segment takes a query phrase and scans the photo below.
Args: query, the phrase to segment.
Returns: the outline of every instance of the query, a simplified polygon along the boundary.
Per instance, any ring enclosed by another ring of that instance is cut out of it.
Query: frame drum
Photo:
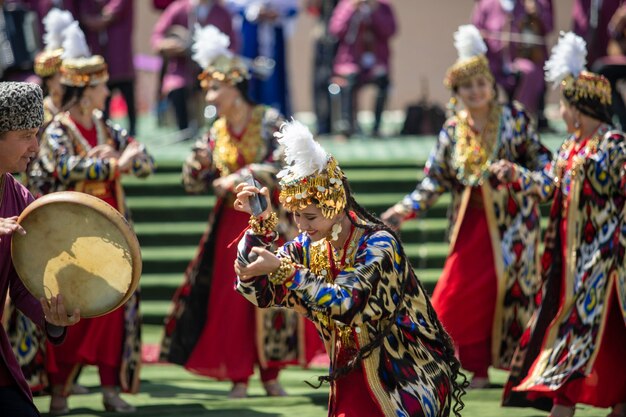
[[[28,206],[19,217],[18,222],[27,232],[26,236],[14,233],[12,237],[12,257],[15,269],[26,287],[35,297],[50,297],[61,293],[65,307],[70,314],[77,307],[82,317],[88,318],[103,315],[123,305],[130,297],[138,285],[142,266],[140,247],[136,236],[130,225],[119,212],[101,199],[80,192],[58,192],[43,196]]]

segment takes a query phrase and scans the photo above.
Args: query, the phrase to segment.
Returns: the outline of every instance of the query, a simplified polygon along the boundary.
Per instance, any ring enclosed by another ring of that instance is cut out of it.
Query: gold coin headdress
[[[230,40],[228,36],[220,31],[217,27],[210,25],[202,27],[198,24],[195,25],[192,49],[193,54],[192,59],[201,67],[202,71],[198,78],[203,88],[206,88],[209,80],[213,79],[233,85],[234,85],[250,77],[248,68],[244,61],[238,56],[228,49],[230,46]]]
[[[458,59],[448,70],[444,82],[445,86],[453,91],[460,85],[468,81],[478,75],[482,75],[493,82],[494,79],[490,69],[488,61],[485,55],[487,47],[478,29],[472,25],[461,25],[454,34],[454,45],[458,53]]]
[[[80,28],[78,22],[74,21],[64,32],[62,63],[60,70],[61,76],[61,83],[66,86],[75,87],[82,87],[93,86],[107,82],[109,77],[107,65],[102,56],[96,55],[92,56],[86,42],[84,34]]]
[[[318,142],[316,142],[308,128],[298,121],[283,124],[276,136],[278,141],[284,148],[286,165],[277,175],[280,180],[279,184],[281,189],[279,199],[285,208],[290,211],[302,210],[313,203],[320,208],[324,217],[331,219],[344,210],[346,203],[346,194],[343,184],[344,174],[333,156],[327,153]]]
[[[64,32],[74,20],[72,14],[68,11],[64,11],[57,8],[52,8],[44,18],[43,22],[45,33],[43,38],[45,46],[45,49],[36,55],[34,62],[34,70],[37,75],[43,78],[51,76],[58,72],[61,66],[63,49],[62,46],[64,38]]]
[[[544,66],[546,80],[553,83],[554,88],[559,86],[564,99],[582,113],[606,123],[611,123],[611,89],[609,81],[603,76],[586,70],[586,58],[587,52],[585,40],[571,32],[566,33],[561,32],[558,43],[553,47],[550,57]]]

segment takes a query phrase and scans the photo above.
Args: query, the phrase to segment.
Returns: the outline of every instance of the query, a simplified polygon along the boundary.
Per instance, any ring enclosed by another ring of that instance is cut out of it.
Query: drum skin
[[[130,225],[119,212],[101,199],[80,192],[58,192],[46,195],[36,200],[25,209],[19,217],[18,222],[26,231],[26,235],[13,234],[11,252],[16,271],[28,290],[37,298],[62,295],[66,310],[70,313],[76,308],[80,309],[81,317],[96,317],[114,310],[124,304],[136,289],[140,279],[142,262],[138,240]]]

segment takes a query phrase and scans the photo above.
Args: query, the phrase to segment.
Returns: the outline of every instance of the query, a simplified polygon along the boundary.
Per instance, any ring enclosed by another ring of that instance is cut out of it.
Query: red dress
[[[440,320],[457,347],[461,363],[464,369],[473,372],[475,377],[487,377],[487,370],[491,362],[491,337],[495,310],[497,279],[490,236],[485,211],[482,205],[482,195],[480,189],[473,189],[471,198],[466,211],[456,240],[447,259],[441,276],[431,298],[432,304]]]
[[[82,318],[78,324],[67,328],[67,337],[62,345],[54,346],[48,342],[48,348],[52,353],[49,359],[48,367],[52,384],[69,386],[73,380],[73,376],[83,364],[98,365],[102,386],[119,386],[119,369],[121,365],[124,333],[124,308],[118,308],[112,312],[100,317],[88,319]],[[98,145],[96,125],[91,129],[87,129],[74,120],[73,121],[80,132],[92,147]],[[116,208],[120,207],[113,193],[105,195],[102,199]],[[114,190],[112,182],[107,181],[106,185],[110,190]]]

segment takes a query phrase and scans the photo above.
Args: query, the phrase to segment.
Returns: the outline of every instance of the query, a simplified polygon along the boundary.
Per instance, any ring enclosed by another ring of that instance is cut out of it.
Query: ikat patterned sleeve
[[[608,152],[609,166],[610,174],[615,185],[617,193],[622,195],[626,195],[626,138],[623,133],[613,133],[609,139]]]
[[[406,219],[414,217],[421,217],[437,200],[442,194],[450,190],[453,185],[453,181],[450,164],[451,158],[451,146],[450,133],[454,131],[454,122],[448,121],[440,133],[436,144],[429,157],[424,170],[425,177],[417,185],[414,191],[406,196],[395,207],[397,211],[404,214]]]
[[[74,145],[71,139],[67,133],[59,124],[53,123],[46,130],[40,148],[39,156],[43,165],[56,177],[58,181],[66,185],[81,181],[90,180],[111,180],[117,177],[119,173],[116,160],[107,158],[92,158],[76,154],[74,149]]]
[[[329,283],[323,278],[315,274],[307,267],[303,265],[303,256],[307,251],[306,247],[307,241],[300,238],[283,246],[278,252],[279,257],[289,256],[297,265],[295,275],[283,285],[272,285],[267,277],[259,277],[250,281],[238,281],[237,290],[259,307],[282,306],[291,307],[310,316],[318,312],[347,325],[359,325],[366,321],[377,320],[388,315],[399,301],[398,278],[402,276],[402,269],[399,244],[387,231],[379,231],[362,237],[357,250],[354,267],[346,268],[339,273],[333,283]]]
[[[537,133],[533,127],[527,114],[522,108],[515,106],[511,112],[511,126],[512,130],[511,134],[514,136],[513,143],[514,160],[517,164],[516,168],[518,173],[519,178],[515,186],[524,193],[532,195],[538,198],[542,203],[552,198],[554,190],[554,181],[551,168],[551,163],[552,155],[549,149],[543,145]]]
[[[154,173],[156,166],[153,157],[148,153],[146,148],[144,145],[140,145],[142,152],[137,155],[133,160],[130,172],[133,175],[139,178],[144,178]],[[113,141],[117,149],[120,153],[124,151],[129,144],[135,142],[135,139],[128,135],[127,131],[119,126],[107,120],[105,124],[108,130],[109,136]]]
[[[198,194],[208,192],[212,180],[216,178],[217,172],[212,163],[206,165],[198,159],[199,151],[206,150],[210,156],[213,148],[213,143],[210,134],[206,134],[203,138],[197,140],[191,152],[184,161],[182,171],[182,182],[187,193]]]

